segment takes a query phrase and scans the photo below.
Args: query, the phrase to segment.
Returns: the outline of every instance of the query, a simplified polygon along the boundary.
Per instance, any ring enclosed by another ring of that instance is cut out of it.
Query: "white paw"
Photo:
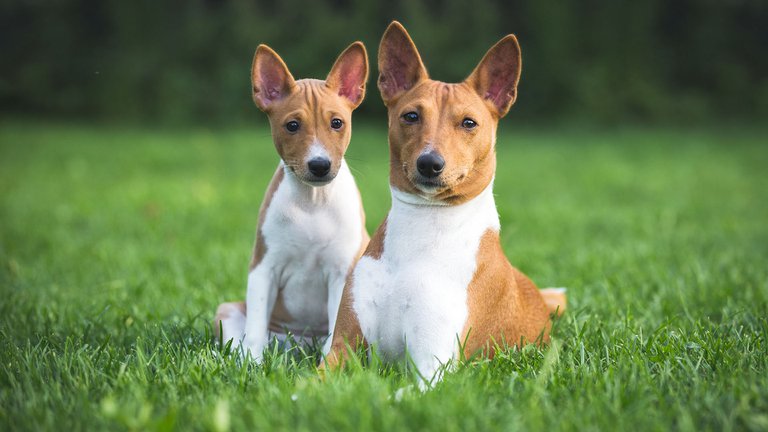
[[[238,351],[242,360],[249,360],[259,365],[263,360],[263,353],[267,343],[254,342],[249,342],[246,337],[238,346]]]
[[[393,395],[388,398],[389,400],[393,400],[397,403],[401,402],[404,398],[414,393],[414,385],[407,385],[396,390]]]
[[[419,379],[418,382],[418,387],[421,392],[424,393],[431,390],[437,383],[441,379],[437,379],[433,378],[433,379],[429,381],[425,379]]]

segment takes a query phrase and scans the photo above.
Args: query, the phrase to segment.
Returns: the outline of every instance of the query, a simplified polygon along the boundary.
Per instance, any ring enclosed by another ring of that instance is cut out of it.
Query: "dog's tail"
[[[566,288],[547,288],[539,290],[544,300],[550,314],[555,314],[560,317],[566,309],[567,305]]]

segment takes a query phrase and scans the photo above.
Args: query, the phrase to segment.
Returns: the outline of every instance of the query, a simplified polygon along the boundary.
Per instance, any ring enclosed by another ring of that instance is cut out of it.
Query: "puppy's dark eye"
[[[343,125],[344,124],[342,120],[337,118],[333,118],[330,124],[332,129],[333,128],[335,130],[340,130]]]
[[[408,112],[402,116],[403,120],[407,123],[416,123],[419,119],[419,115],[415,112]]]
[[[477,127],[477,123],[473,120],[469,118],[466,118],[462,120],[462,127],[466,129],[473,129]]]
[[[300,127],[300,126],[299,122],[294,120],[295,121],[290,121],[286,123],[285,127],[287,131],[292,133],[298,131]]]

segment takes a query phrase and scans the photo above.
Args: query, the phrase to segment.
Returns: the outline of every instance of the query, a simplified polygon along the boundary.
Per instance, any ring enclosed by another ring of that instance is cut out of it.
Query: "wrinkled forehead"
[[[464,83],[448,83],[432,80],[426,80],[409,91],[405,92],[391,109],[397,111],[412,109],[427,111],[435,109],[445,113],[458,113],[470,111],[479,116],[488,112],[487,106],[474,90]]]
[[[287,116],[298,116],[309,119],[316,113],[342,115],[350,113],[351,109],[337,93],[325,85],[325,81],[313,79],[297,80],[295,89],[283,100],[276,105],[273,111],[272,116],[279,118]]]

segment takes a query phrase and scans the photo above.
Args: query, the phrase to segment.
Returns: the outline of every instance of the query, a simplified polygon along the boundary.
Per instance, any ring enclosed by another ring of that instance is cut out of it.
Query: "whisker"
[[[354,161],[360,162],[364,162],[368,161],[366,159],[356,158],[350,157],[345,155],[344,158],[344,159]]]
[[[361,178],[365,178],[366,176],[367,175],[363,172],[355,168],[351,167],[349,167],[350,170],[356,177]]]

